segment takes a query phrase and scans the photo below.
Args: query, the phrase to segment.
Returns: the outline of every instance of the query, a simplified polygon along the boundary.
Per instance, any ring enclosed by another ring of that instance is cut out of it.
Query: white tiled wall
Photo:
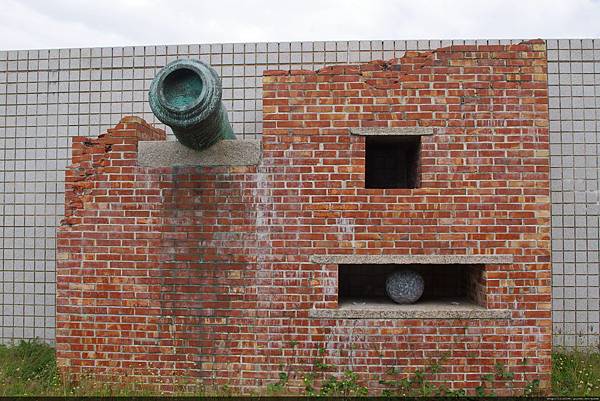
[[[426,50],[454,44],[509,43],[495,40],[463,41],[420,40],[416,41],[361,41],[225,44],[16,51],[0,52],[0,239],[2,245],[0,341],[37,337],[52,342],[54,337],[55,251],[55,229],[63,213],[63,172],[69,157],[69,137],[76,135],[96,136],[128,114],[139,115],[151,122],[156,122],[147,102],[147,90],[156,72],[169,61],[179,58],[198,58],[211,64],[222,77],[224,102],[235,132],[242,138],[254,138],[262,132],[261,76],[264,69],[317,69],[327,64],[361,62],[399,57],[407,50]],[[600,40],[548,40],[552,157],[554,297],[554,330],[556,345],[598,346],[599,316],[598,273],[599,243],[599,169],[600,139],[598,135],[600,79]]]
[[[599,178],[600,168],[600,40],[547,40],[548,58],[551,153],[553,279],[553,305],[554,341],[556,345],[590,347],[597,348],[599,344],[600,300],[599,292],[600,198]]]

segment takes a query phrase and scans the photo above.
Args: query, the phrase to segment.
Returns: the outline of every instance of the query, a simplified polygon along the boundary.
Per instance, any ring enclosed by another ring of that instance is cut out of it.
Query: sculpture
[[[172,128],[174,134],[180,143],[190,148],[197,150],[206,149],[222,139],[235,139],[235,135],[228,120],[225,108],[221,101],[222,89],[219,77],[215,70],[202,61],[188,59],[186,60],[176,60],[168,64],[158,72],[151,84],[149,95],[150,106],[153,112],[160,121]]]
[[[409,269],[401,269],[393,272],[386,277],[386,294],[395,302],[401,304],[411,304],[417,301],[422,296],[424,289],[424,281],[422,277],[419,273]]]

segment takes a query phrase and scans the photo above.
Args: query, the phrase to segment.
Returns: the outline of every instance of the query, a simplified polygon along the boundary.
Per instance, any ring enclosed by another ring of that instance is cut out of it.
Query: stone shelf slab
[[[513,263],[513,259],[512,255],[314,255],[310,257],[310,261],[317,264],[435,264],[472,264],[476,265],[487,264],[509,264]]]
[[[342,301],[338,309],[313,309],[309,310],[309,316],[313,318],[352,319],[508,319],[512,316],[510,310],[487,309],[466,300],[441,300],[423,301],[408,305],[402,305],[396,304],[389,300],[369,300],[363,301]]]
[[[257,165],[261,157],[261,145],[259,140],[221,140],[209,148],[201,150],[193,150],[183,145],[176,141],[140,141],[138,144],[138,165],[148,167],[191,166],[240,166]]]

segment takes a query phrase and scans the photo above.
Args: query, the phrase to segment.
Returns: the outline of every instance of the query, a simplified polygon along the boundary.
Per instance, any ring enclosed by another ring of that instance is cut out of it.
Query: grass
[[[579,351],[573,351],[571,352],[555,352],[552,357],[553,368],[552,371],[552,387],[553,395],[558,396],[562,396],[577,397],[581,396],[600,397],[600,353],[586,353]]]
[[[54,391],[61,387],[56,365],[55,354],[53,349],[47,345],[36,341],[22,341],[19,345],[10,347],[4,346],[0,346],[0,396],[33,395],[40,395],[44,394],[59,395]]]
[[[8,346],[0,345],[0,396],[70,396],[124,396],[157,395],[131,387],[121,386],[108,386],[91,382],[75,384],[64,383],[58,375],[54,349],[47,345],[38,341],[21,341],[18,345]],[[574,397],[585,396],[600,397],[600,353],[586,353],[579,351],[561,351],[553,353],[552,390],[554,396],[563,396]]]
[[[132,384],[110,385],[83,380],[78,383],[64,383],[58,373],[54,349],[48,345],[36,340],[30,341],[22,341],[17,345],[12,346],[0,345],[0,397],[5,396],[139,396],[160,395],[143,389],[135,388]],[[193,395],[182,392],[181,395]]]

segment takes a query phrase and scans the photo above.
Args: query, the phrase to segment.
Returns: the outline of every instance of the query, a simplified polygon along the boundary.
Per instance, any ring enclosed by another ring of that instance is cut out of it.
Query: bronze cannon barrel
[[[218,75],[214,69],[202,61],[188,59],[186,60],[176,60],[168,64],[158,72],[151,84],[149,95],[150,106],[153,112],[160,121],[171,127],[178,141],[190,148],[198,150],[207,148],[222,139],[236,139],[228,119],[226,110],[222,102],[222,86]]]

